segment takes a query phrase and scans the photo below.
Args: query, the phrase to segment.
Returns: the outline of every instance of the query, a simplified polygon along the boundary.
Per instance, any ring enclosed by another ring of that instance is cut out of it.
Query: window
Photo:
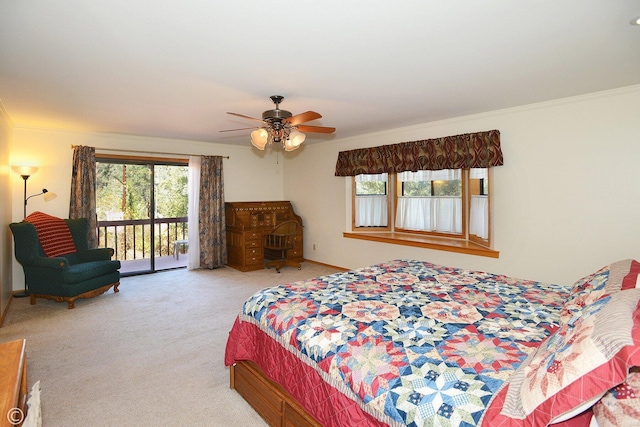
[[[475,168],[469,170],[469,192],[470,198],[469,221],[469,240],[489,246],[490,215],[489,204],[489,170],[486,168]]]
[[[405,172],[397,174],[397,186],[398,190],[396,206],[396,219],[395,226],[396,230],[442,233],[458,236],[462,236],[462,198],[463,194],[462,175],[462,170],[448,170]]]
[[[358,175],[354,180],[354,199],[353,224],[353,228],[366,227],[372,227],[388,229],[389,221],[389,208],[390,202],[388,188],[388,174],[368,174]]]
[[[121,274],[125,275],[156,271],[181,267],[185,267],[187,257],[180,257],[178,251],[185,248],[175,243],[188,239],[188,220],[187,216],[188,200],[188,160],[178,159],[106,155],[96,155],[97,184],[96,193],[96,210],[101,246],[115,248],[115,257],[122,262]]]
[[[353,202],[352,207],[353,231],[391,231],[394,239],[403,239],[418,236],[433,238],[428,241],[441,242],[446,246],[449,241],[453,246],[460,247],[460,241],[490,248],[489,168],[473,168],[469,169],[426,170],[415,172],[404,172],[395,174],[359,175],[353,178]],[[393,200],[394,210],[390,209]]]

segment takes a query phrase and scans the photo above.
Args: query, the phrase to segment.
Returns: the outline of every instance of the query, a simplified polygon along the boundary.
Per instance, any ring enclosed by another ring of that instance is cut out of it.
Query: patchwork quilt
[[[531,359],[546,338],[562,329],[563,308],[572,295],[572,287],[516,279],[500,275],[441,266],[422,261],[396,260],[360,269],[264,289],[247,300],[231,331],[224,361],[228,366],[239,360],[254,360],[267,376],[279,383],[324,425],[374,425],[463,427],[481,425],[493,400],[500,393],[500,411],[505,399],[507,382],[525,360]],[[504,425],[505,417],[494,410],[484,425]],[[569,316],[572,328],[580,319],[573,311]],[[517,425],[539,425],[520,421]],[[630,312],[634,310],[634,302],[629,302]],[[307,407],[313,401],[317,407]],[[327,389],[334,393],[327,397]]]

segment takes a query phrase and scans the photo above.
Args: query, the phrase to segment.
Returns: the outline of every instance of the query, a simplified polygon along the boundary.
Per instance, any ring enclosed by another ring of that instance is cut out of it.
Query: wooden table
[[[0,426],[20,426],[26,415],[27,385],[26,346],[26,341],[23,339],[0,344]]]

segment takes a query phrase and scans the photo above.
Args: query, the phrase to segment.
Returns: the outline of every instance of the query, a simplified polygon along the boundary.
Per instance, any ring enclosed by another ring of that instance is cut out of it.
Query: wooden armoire
[[[227,264],[231,267],[241,271],[252,271],[264,268],[263,260],[264,256],[263,248],[264,236],[269,233],[280,223],[289,220],[297,220],[299,225],[293,249],[287,250],[287,259],[298,263],[303,261],[303,246],[302,219],[294,212],[290,201],[265,201],[263,202],[225,202],[227,250],[228,260]]]

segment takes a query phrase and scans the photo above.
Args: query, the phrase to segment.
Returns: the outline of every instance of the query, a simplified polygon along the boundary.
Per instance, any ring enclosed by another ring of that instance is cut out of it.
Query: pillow
[[[621,290],[632,289],[636,288],[637,281],[640,280],[640,263],[634,260],[626,259],[604,267],[596,272],[581,279],[575,282],[573,286],[568,300],[561,311],[560,316],[560,324],[567,323],[581,316],[584,308],[590,304],[610,294]]]
[[[637,287],[638,276],[640,272],[640,264],[638,261],[629,259],[613,263],[610,267],[610,277],[605,289],[609,292],[621,290],[633,289]]]
[[[634,426],[640,426],[640,368],[632,368],[625,382],[608,391],[602,398],[593,408],[594,415],[599,427]]]
[[[524,420],[526,425],[543,425],[563,419],[563,415],[573,415],[575,410],[586,409],[583,403],[593,402],[609,390],[623,382],[631,366],[640,366],[640,289],[629,289],[606,295],[584,307],[580,316],[573,318],[548,337],[518,368],[510,378],[502,414],[515,419]]]

